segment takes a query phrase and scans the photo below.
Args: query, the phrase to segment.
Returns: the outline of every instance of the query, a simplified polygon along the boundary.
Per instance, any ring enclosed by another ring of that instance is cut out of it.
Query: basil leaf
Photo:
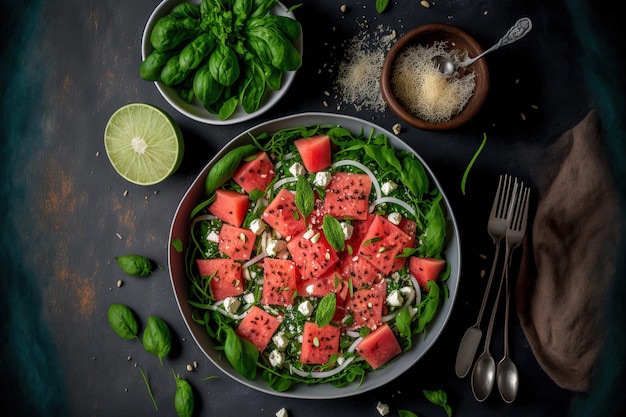
[[[117,334],[122,338],[128,340],[133,338],[138,339],[137,335],[139,326],[137,321],[131,309],[125,305],[119,304],[112,304],[109,308],[107,314],[108,320],[110,325]]]
[[[326,238],[329,244],[336,250],[340,251],[344,249],[345,245],[345,238],[343,230],[340,223],[337,219],[330,215],[324,215],[323,220],[323,231]]]
[[[249,144],[234,148],[228,152],[218,161],[212,167],[207,175],[205,182],[205,193],[210,196],[214,191],[231,178],[237,169],[241,161],[245,158],[251,155],[256,154],[259,150],[256,146]]]
[[[151,261],[144,257],[139,255],[129,254],[130,255],[125,255],[115,258],[117,262],[125,273],[132,276],[141,277],[145,277],[149,275],[152,271],[152,265]]]
[[[425,216],[426,226],[422,241],[420,248],[425,257],[435,256],[442,251],[445,240],[447,223],[444,216],[443,211],[439,203],[440,197],[433,202],[433,203]]]
[[[336,295],[334,292],[330,292],[320,300],[316,312],[316,325],[321,328],[329,324],[334,316],[336,305]]]
[[[296,206],[301,213],[306,217],[313,211],[314,207],[314,199],[315,199],[313,190],[310,184],[304,176],[299,176],[297,180],[296,189],[296,193],[295,198]]]
[[[179,417],[192,417],[194,410],[195,404],[195,400],[193,390],[191,386],[187,380],[181,378],[175,374],[176,390],[174,400],[174,407],[176,412]]]
[[[452,409],[447,403],[447,395],[445,391],[440,389],[432,391],[427,390],[423,390],[423,394],[428,401],[435,405],[440,406],[444,409],[448,417],[451,417],[452,413]]]
[[[224,329],[227,333],[224,349],[226,357],[229,362],[237,372],[249,380],[253,380],[256,376],[256,364],[259,354],[259,352],[255,345],[243,338],[239,337],[233,329],[229,327],[224,327]]]
[[[376,4],[375,4],[377,13],[381,13],[384,12],[388,6],[389,2],[389,0],[376,0]]]
[[[403,308],[397,315],[395,320],[399,333],[406,338],[409,343],[409,348],[411,343],[411,325],[412,319],[408,308]]]
[[[162,365],[163,363],[162,358],[169,354],[171,347],[171,342],[172,338],[170,330],[166,322],[161,318],[154,316],[150,316],[147,320],[146,326],[143,333],[142,342],[144,349],[148,352],[157,355]]]
[[[414,412],[407,410],[398,410],[398,413],[399,417],[419,417]]]

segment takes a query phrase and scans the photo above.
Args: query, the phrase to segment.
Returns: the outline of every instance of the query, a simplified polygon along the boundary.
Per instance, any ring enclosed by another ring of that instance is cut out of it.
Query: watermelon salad
[[[447,222],[441,192],[433,186],[421,162],[413,153],[393,148],[384,134],[355,133],[341,126],[301,126],[250,137],[250,143],[230,150],[212,166],[205,179],[206,197],[191,213],[190,243],[186,250],[186,272],[191,283],[189,298],[195,321],[204,327],[236,371],[250,380],[260,375],[273,390],[286,391],[294,384],[329,383],[339,387],[364,380],[368,373],[385,365],[427,336],[429,324],[449,295],[446,282],[451,270],[445,256]]]

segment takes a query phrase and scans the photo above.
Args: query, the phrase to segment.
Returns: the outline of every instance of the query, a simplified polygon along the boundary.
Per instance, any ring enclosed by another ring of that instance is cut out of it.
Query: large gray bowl
[[[445,205],[444,209],[449,223],[447,246],[445,250],[446,257],[451,267],[451,274],[447,281],[450,297],[445,300],[441,309],[431,323],[430,329],[426,338],[421,334],[416,337],[410,350],[401,354],[384,367],[369,373],[361,385],[354,383],[346,387],[338,388],[325,384],[307,386],[302,384],[296,385],[286,392],[277,392],[270,388],[259,376],[254,380],[247,380],[234,370],[221,352],[214,349],[215,344],[203,327],[192,320],[192,308],[187,301],[189,292],[189,281],[186,276],[184,253],[179,253],[170,244],[168,258],[171,281],[179,309],[194,340],[207,357],[223,372],[240,383],[268,394],[285,397],[308,399],[329,399],[347,397],[367,392],[388,383],[409,369],[422,358],[439,337],[445,326],[451,313],[459,286],[461,258],[458,228],[448,200],[432,172],[421,157],[416,154],[417,158],[422,162],[433,184],[441,190]],[[304,113],[285,117],[260,124],[232,139],[202,170],[183,197],[174,216],[170,232],[170,240],[181,239],[187,248],[191,212],[196,205],[205,199],[205,179],[211,167],[232,148],[252,142],[248,133],[255,135],[265,132],[274,132],[282,129],[306,125],[328,124],[339,125],[356,133],[363,130],[367,135],[373,128],[376,134],[381,133],[387,136],[394,147],[415,153],[410,147],[392,133],[370,122],[349,116],[324,113]]]

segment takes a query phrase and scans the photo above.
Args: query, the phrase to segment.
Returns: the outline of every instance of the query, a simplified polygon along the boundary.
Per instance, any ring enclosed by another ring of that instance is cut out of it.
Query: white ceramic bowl
[[[417,158],[422,162],[434,186],[441,190],[444,202],[444,209],[449,225],[449,229],[445,254],[451,268],[450,276],[446,282],[449,289],[449,298],[445,300],[440,310],[430,324],[430,329],[425,340],[423,334],[417,335],[412,348],[392,360],[384,367],[369,373],[361,385],[354,383],[342,388],[337,388],[327,384],[310,385],[296,384],[288,392],[277,392],[270,388],[259,376],[251,381],[246,379],[233,370],[221,351],[214,350],[215,343],[209,336],[204,328],[192,320],[192,308],[188,302],[189,282],[185,270],[185,255],[169,245],[168,261],[171,281],[179,309],[189,330],[197,344],[207,357],[225,374],[245,385],[265,393],[285,397],[308,399],[327,399],[347,397],[364,393],[388,383],[409,369],[426,353],[439,337],[445,326],[451,313],[459,285],[461,256],[458,229],[449,202],[432,172],[420,156],[416,154]],[[304,113],[281,118],[260,124],[234,138],[205,166],[184,195],[174,215],[170,233],[170,243],[174,239],[181,239],[186,249],[190,227],[190,214],[196,205],[205,199],[205,179],[211,167],[231,149],[251,142],[249,133],[255,136],[264,132],[273,132],[287,128],[308,125],[328,124],[341,126],[357,133],[361,131],[368,132],[374,129],[375,134],[383,133],[394,147],[415,153],[410,147],[390,132],[370,122],[349,116],[325,113]]]
[[[294,79],[297,71],[288,71],[283,74],[283,83],[280,89],[276,91],[267,91],[262,103],[257,111],[249,114],[239,105],[233,115],[225,120],[220,120],[218,116],[206,110],[201,102],[195,98],[190,104],[180,98],[175,90],[158,81],[154,83],[158,90],[167,102],[179,112],[194,120],[213,125],[229,125],[245,121],[261,115],[277,103],[286,94]],[[142,40],[142,61],[154,50],[150,42],[150,35],[154,26],[159,19],[169,13],[181,0],[163,0],[155,9],[150,16],[144,29]],[[295,15],[280,2],[277,3],[272,12],[277,15],[282,15],[295,19]],[[295,44],[301,56],[303,49],[302,34]],[[194,4],[200,4],[202,0],[188,0]]]

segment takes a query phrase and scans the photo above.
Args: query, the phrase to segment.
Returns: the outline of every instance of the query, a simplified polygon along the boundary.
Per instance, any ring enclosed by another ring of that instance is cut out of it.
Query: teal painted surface
[[[41,288],[37,278],[24,254],[31,252],[25,246],[29,240],[22,238],[36,222],[29,218],[29,198],[33,190],[28,179],[38,150],[43,139],[37,118],[43,112],[33,112],[32,108],[39,108],[42,104],[42,72],[30,71],[37,61],[31,58],[37,55],[37,37],[41,32],[32,28],[40,28],[42,4],[40,0],[29,1],[3,0],[0,4],[2,50],[0,56],[0,133],[0,153],[2,160],[0,167],[0,279],[0,409],[5,416],[9,410],[12,416],[60,416],[69,414],[62,371],[56,358],[54,341],[42,318]]]
[[[624,77],[624,65],[626,61],[626,50],[624,46],[624,24],[622,15],[615,10],[615,2],[608,0],[600,0],[592,2],[584,0],[567,0],[576,30],[576,34],[582,46],[581,63],[585,70],[585,76],[602,121],[604,132],[604,140],[618,189],[622,191],[621,197],[622,213],[626,212],[626,94],[626,81]],[[593,389],[587,395],[573,399],[570,413],[570,417],[597,416],[612,416],[623,415],[626,404],[624,393],[626,389],[626,312],[624,297],[626,293],[626,259],[623,255],[618,263],[615,278],[606,303],[607,335],[596,370]],[[626,235],[622,234],[622,243],[618,253],[626,254]],[[625,214],[622,221],[626,222]]]

